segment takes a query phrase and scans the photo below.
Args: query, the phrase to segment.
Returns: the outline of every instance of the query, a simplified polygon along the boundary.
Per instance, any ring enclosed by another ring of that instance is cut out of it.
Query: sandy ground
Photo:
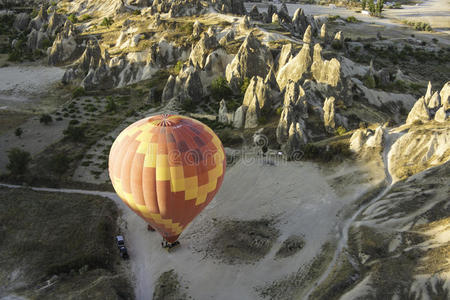
[[[38,101],[41,95],[48,92],[56,83],[60,81],[64,73],[64,69],[53,67],[48,67],[40,65],[14,65],[0,68],[0,109],[11,109],[19,107]]]
[[[63,190],[64,192],[91,193],[111,198],[118,204],[122,211],[123,229],[131,258],[130,262],[136,282],[136,291],[137,299],[149,299],[153,293],[155,283],[162,272],[174,269],[183,283],[187,283],[189,288],[186,293],[195,299],[251,299],[260,298],[255,288],[264,286],[294,273],[318,254],[322,245],[327,241],[337,239],[338,227],[342,220],[340,214],[363,193],[382,178],[371,177],[364,183],[353,175],[356,166],[344,165],[324,173],[318,165],[311,163],[291,163],[280,161],[271,166],[253,155],[242,159],[227,172],[222,188],[214,200],[193,222],[180,237],[181,247],[169,254],[160,247],[161,236],[147,231],[145,222],[128,209],[114,193],[86,191]],[[219,259],[208,256],[208,249],[215,246],[209,244],[214,232],[212,220],[234,219],[241,220],[257,220],[263,218],[273,218],[280,233],[276,242],[268,254],[262,259],[252,264],[227,264]],[[292,234],[303,236],[306,242],[305,246],[301,251],[286,259],[274,259],[275,254],[284,240]],[[330,183],[337,177],[343,176],[350,178],[345,192],[335,190]]]
[[[371,24],[384,26],[392,31],[397,27],[404,26],[399,21],[406,19],[413,21],[424,21],[431,24],[434,29],[447,35],[450,34],[450,1],[446,0],[429,0],[417,6],[407,5],[403,6],[403,9],[385,9],[383,13],[384,18],[377,18],[366,15],[341,7],[336,7],[316,5],[292,4],[286,4],[290,15],[292,16],[298,8],[302,8],[307,15],[321,16],[338,15],[345,18],[351,16],[353,16],[360,20]],[[261,12],[266,11],[268,4],[246,2],[245,6],[248,11],[256,4]],[[446,36],[447,43],[450,43],[450,38]],[[279,8],[282,4],[275,4]]]

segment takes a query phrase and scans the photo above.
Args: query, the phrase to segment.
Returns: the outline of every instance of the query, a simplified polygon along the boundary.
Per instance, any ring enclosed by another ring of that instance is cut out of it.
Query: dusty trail
[[[393,185],[393,180],[388,168],[388,155],[391,147],[394,143],[402,134],[400,133],[391,133],[387,132],[385,136],[385,144],[382,155],[384,164],[384,168],[386,177],[385,181],[386,187],[376,196],[372,199],[363,205],[348,219],[344,223],[340,231],[340,238],[337,245],[333,258],[326,270],[312,286],[307,292],[303,298],[308,299],[318,286],[324,282],[330,274],[336,265],[339,257],[343,250],[347,246],[348,240],[349,230],[358,216],[367,208],[371,205],[379,200],[387,194],[391,189]]]

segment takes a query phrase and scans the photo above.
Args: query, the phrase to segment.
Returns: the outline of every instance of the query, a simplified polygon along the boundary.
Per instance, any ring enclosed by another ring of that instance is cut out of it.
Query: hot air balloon
[[[218,137],[209,127],[197,120],[185,116],[164,114],[146,118],[136,122],[122,131],[112,145],[109,157],[109,174],[115,191],[125,204],[161,234],[167,245],[173,245],[181,233],[194,218],[210,203],[222,184],[226,167],[226,161],[222,144]]]

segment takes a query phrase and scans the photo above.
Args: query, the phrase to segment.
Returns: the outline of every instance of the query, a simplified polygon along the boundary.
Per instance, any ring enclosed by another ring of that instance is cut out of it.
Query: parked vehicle
[[[129,259],[129,255],[127,249],[125,245],[124,239],[122,235],[118,235],[120,236],[116,236],[116,243],[119,250],[119,254],[122,259]]]

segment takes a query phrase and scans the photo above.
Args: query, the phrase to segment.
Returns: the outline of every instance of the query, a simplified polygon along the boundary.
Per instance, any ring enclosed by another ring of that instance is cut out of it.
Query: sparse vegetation
[[[100,26],[103,26],[109,28],[114,22],[112,18],[110,17],[105,17],[100,24]]]
[[[78,98],[85,95],[85,91],[83,87],[76,87],[72,92],[72,98]]]
[[[429,32],[433,31],[433,30],[430,24],[425,22],[420,22],[406,20],[402,20],[402,23],[409,26],[413,27],[415,30],[422,31],[429,31]]]
[[[85,140],[86,136],[85,137],[86,127],[84,126],[76,126],[69,124],[69,125],[66,130],[63,131],[65,137],[75,142],[81,142]]]
[[[8,151],[8,155],[9,163],[7,164],[7,168],[9,171],[11,175],[15,176],[24,175],[28,169],[28,165],[31,160],[31,156],[30,153],[23,150],[19,148],[13,148]]]
[[[241,95],[245,95],[247,89],[250,83],[250,78],[246,77],[245,77],[241,85],[240,90],[241,91]]]
[[[75,24],[76,23],[78,23],[78,19],[76,15],[72,13],[72,14],[69,15],[68,18],[69,21]]]
[[[15,136],[19,137],[19,138],[21,137],[23,133],[23,129],[19,127],[19,129],[18,127],[15,131]]]
[[[42,114],[44,115],[41,115],[40,119],[40,123],[42,123],[46,125],[50,124],[53,120],[54,119],[50,116],[52,115],[46,114]]]
[[[213,98],[217,100],[226,99],[232,96],[232,92],[228,84],[227,80],[223,77],[218,77],[217,79],[213,80],[210,87],[211,95]]]

